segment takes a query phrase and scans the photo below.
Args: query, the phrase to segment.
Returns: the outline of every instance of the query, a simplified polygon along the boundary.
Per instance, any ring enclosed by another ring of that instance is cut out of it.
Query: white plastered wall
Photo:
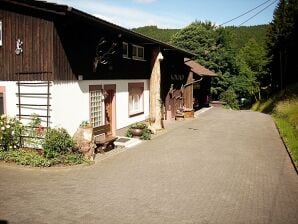
[[[83,121],[89,120],[89,85],[109,85],[113,84],[116,85],[116,130],[127,126],[133,123],[147,119],[149,116],[149,80],[84,80],[82,81],[78,81],[72,82],[68,81],[62,82],[54,82],[51,92],[52,94],[51,108],[52,108],[51,120],[54,126],[61,126],[67,129],[72,135]],[[138,82],[144,82],[144,113],[140,115],[132,117],[129,117],[128,110],[128,83],[135,83]]]
[[[142,121],[149,117],[149,80],[141,80],[94,80],[72,81],[66,81],[52,82],[50,89],[51,96],[50,103],[51,107],[50,114],[50,123],[51,127],[63,127],[67,129],[72,136],[82,121],[89,120],[89,85],[109,85],[113,84],[116,85],[116,130],[127,126],[135,122]],[[128,83],[140,83],[140,82],[144,83],[144,113],[137,116],[129,117],[128,110]],[[4,82],[0,81],[0,86],[5,86],[6,92],[6,112],[8,115],[15,116],[18,112],[18,108],[16,104],[18,103],[18,98],[16,94],[18,89],[15,81]],[[44,104],[47,102],[42,98],[31,98],[22,98],[22,103],[35,103]],[[28,108],[26,109],[22,109],[22,113],[30,114],[35,113],[41,115],[45,115],[46,111],[42,108],[38,109],[32,109]],[[44,87],[36,88],[38,87],[25,87],[22,92],[45,92]]]
[[[17,100],[17,96],[16,94],[18,90],[16,82],[12,81],[0,81],[0,86],[6,87],[5,88],[6,114],[10,115],[11,116],[16,116],[17,113],[18,115],[18,109],[16,105],[18,101]]]

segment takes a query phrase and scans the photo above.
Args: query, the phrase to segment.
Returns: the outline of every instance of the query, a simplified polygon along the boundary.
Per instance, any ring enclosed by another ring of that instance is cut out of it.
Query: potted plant
[[[129,126],[128,131],[127,129],[126,136],[129,137],[137,137],[144,140],[150,140],[151,138],[151,133],[150,129],[149,129],[147,124],[143,122],[138,122]]]

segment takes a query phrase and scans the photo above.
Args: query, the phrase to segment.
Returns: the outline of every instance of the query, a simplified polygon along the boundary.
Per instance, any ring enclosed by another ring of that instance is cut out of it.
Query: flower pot
[[[133,136],[138,136],[138,137],[142,136],[143,132],[143,129],[141,128],[131,128],[131,132]]]

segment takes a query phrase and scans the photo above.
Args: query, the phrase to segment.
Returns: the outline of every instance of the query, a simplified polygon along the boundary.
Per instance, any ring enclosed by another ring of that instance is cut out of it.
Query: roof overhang
[[[170,50],[181,54],[185,57],[195,57],[196,55],[191,52],[160,41],[144,35],[135,32],[112,23],[106,21],[94,16],[69,6],[46,2],[47,1],[25,0],[1,0],[1,2],[9,5],[21,7],[38,11],[42,12],[56,16],[74,16],[78,18],[83,20],[85,19],[94,22],[99,25],[109,28],[117,32],[136,38],[138,38],[141,42],[154,45],[157,45],[160,49],[165,51]]]
[[[211,71],[203,66],[197,62],[195,62],[195,61],[188,58],[184,58],[184,64],[189,67],[192,72],[200,76],[213,77],[219,76],[217,74],[212,71]]]

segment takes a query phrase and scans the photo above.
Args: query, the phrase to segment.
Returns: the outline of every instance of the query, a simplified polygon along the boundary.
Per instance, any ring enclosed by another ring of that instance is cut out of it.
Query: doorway
[[[104,85],[105,94],[107,94],[104,101],[105,109],[105,122],[106,126],[108,123],[110,126],[110,133],[106,133],[109,135],[115,135],[116,125],[116,85],[114,84],[110,84],[112,85]]]

